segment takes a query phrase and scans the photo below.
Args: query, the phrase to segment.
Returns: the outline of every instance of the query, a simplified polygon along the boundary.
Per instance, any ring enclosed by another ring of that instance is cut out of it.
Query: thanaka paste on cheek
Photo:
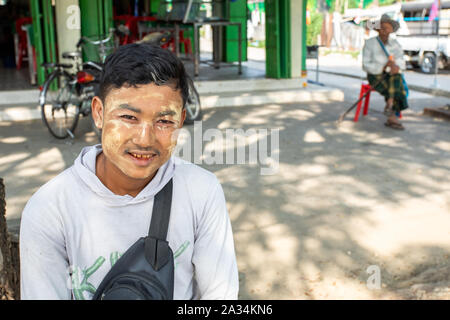
[[[125,133],[126,128],[124,128],[114,120],[108,120],[110,121],[105,121],[104,132],[108,133],[107,134],[103,134],[103,139],[102,143],[103,145],[103,149],[110,150],[116,153],[120,147],[121,142],[122,138],[122,134]]]
[[[173,101],[169,101],[169,104],[165,106],[162,106],[162,111],[172,111],[176,114],[173,115],[171,120],[175,122],[177,126],[179,126],[181,121],[182,108],[180,102]]]
[[[182,103],[183,102],[177,101],[169,101],[169,105],[165,107],[169,110],[173,111],[176,113],[173,117],[173,119],[176,123],[177,128],[172,133],[170,139],[171,139],[171,143],[168,149],[169,154],[172,154],[177,144],[177,141],[180,129],[182,113],[182,107],[180,107]]]
[[[171,154],[173,153],[173,151],[175,148],[177,144],[177,141],[178,133],[176,133],[174,132],[171,137],[171,143],[169,147],[168,148],[168,153]],[[178,131],[177,129],[176,131]]]

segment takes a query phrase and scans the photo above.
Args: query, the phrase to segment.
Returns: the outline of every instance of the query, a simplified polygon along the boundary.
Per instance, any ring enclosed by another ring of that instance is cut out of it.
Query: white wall
[[[78,0],[59,0],[55,1],[56,29],[59,57],[59,63],[73,63],[73,60],[62,59],[62,53],[64,52],[76,50],[76,44],[81,36],[80,12]]]

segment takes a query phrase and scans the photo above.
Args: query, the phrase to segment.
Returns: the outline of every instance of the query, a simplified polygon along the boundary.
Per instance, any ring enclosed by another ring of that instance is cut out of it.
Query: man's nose
[[[155,140],[155,134],[153,125],[148,123],[143,123],[142,125],[137,128],[137,131],[134,137],[134,143],[137,145],[144,147],[151,146],[154,144]]]

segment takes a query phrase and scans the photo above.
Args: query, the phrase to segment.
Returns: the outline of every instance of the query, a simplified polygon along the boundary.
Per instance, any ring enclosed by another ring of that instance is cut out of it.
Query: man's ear
[[[180,128],[182,127],[186,117],[186,108],[183,108],[181,116],[180,127]]]
[[[103,103],[99,97],[95,96],[92,100],[91,105],[92,116],[95,124],[98,129],[102,129],[103,121],[104,108]]]

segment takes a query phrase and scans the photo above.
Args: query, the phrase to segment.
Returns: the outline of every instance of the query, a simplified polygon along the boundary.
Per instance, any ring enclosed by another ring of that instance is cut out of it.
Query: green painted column
[[[98,21],[98,0],[79,0],[81,21],[81,34],[83,37],[94,38],[98,37],[101,33],[100,27]],[[85,44],[83,47],[83,61],[91,60],[98,61],[99,59],[98,54],[95,47],[89,44]]]
[[[307,0],[265,0],[266,14],[266,76],[269,78],[296,78],[302,76],[302,71],[306,70],[306,6]]]
[[[113,27],[113,12],[112,7],[113,5],[112,0],[79,0],[81,20],[81,36],[97,39],[107,36],[109,28]],[[97,50],[93,45],[88,44],[83,47],[83,56],[84,60],[90,60],[99,61],[99,58]]]
[[[280,0],[280,37],[279,37],[281,53],[280,56],[280,66],[281,78],[291,78],[291,74],[292,58],[291,45],[292,41],[291,32],[291,18],[296,18],[291,16],[291,6],[290,2],[295,0]]]
[[[275,0],[265,0],[266,16],[265,22],[266,54],[266,77],[271,78],[281,78],[280,67],[280,57],[279,28],[279,1]]]
[[[42,85],[45,80],[45,69],[41,66],[45,61],[44,43],[44,39],[41,26],[41,21],[42,17],[40,5],[40,0],[30,0],[30,8],[32,19],[33,31],[34,43],[35,45],[36,59],[37,81],[38,85]]]
[[[52,5],[51,0],[43,0],[43,17],[44,21],[43,21],[45,40],[46,62],[57,62],[55,43],[55,25],[53,17],[53,9]]]
[[[229,3],[228,11],[229,9],[229,20],[233,22],[241,22],[241,43],[242,61],[247,61],[247,0],[232,0],[227,2]],[[224,44],[224,61],[229,62],[234,62],[238,61],[238,26],[229,26],[225,27],[224,36],[225,39]]]
[[[104,0],[104,16],[105,32],[108,33],[110,28],[113,28],[114,26],[113,15],[113,0]]]
[[[150,10],[151,14],[157,14],[159,12],[160,4],[161,0],[147,0],[150,1]]]
[[[290,5],[289,0],[265,0],[266,16],[266,76],[269,78],[291,78],[291,26]]]
[[[55,25],[53,15],[53,8],[51,0],[30,0],[30,6],[32,19],[34,43],[35,44],[36,56],[37,81],[38,85],[42,85],[45,81],[46,77],[45,70],[41,65],[45,62],[57,62],[56,52],[55,29]]]

